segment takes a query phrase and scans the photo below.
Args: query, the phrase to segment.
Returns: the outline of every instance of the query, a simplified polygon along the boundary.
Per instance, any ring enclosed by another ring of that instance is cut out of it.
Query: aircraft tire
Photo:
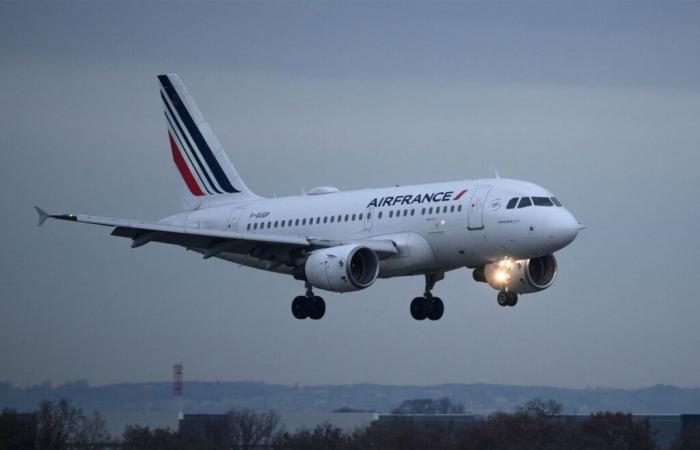
[[[300,320],[305,319],[309,316],[309,312],[310,308],[308,306],[309,301],[308,301],[307,297],[303,296],[298,296],[294,298],[291,307],[292,313],[295,318]]]
[[[509,293],[509,301],[508,306],[512,307],[518,304],[518,295],[515,293],[511,293],[513,292]]]
[[[308,302],[309,312],[308,317],[313,320],[317,320],[321,319],[324,315],[326,310],[325,301],[319,296],[314,296],[312,301],[307,300]]]
[[[500,291],[497,296],[497,301],[499,305],[503,307],[508,306],[510,302],[510,298],[509,293],[508,293],[504,291]]]
[[[428,313],[427,309],[428,303],[424,297],[417,297],[412,300],[410,307],[410,312],[412,317],[416,320],[423,320],[427,318]]]
[[[433,321],[439,320],[443,316],[444,312],[444,304],[441,299],[437,297],[432,297],[429,301],[432,307],[430,312],[427,318]]]

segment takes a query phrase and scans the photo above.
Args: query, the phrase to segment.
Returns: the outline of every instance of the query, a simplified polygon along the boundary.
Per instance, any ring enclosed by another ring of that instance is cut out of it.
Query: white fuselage
[[[392,240],[399,250],[398,254],[381,260],[379,277],[389,277],[442,272],[466,266],[475,267],[506,258],[523,259],[548,255],[564,247],[574,240],[581,226],[566,208],[554,205],[506,208],[510,199],[526,197],[552,198],[553,194],[541,187],[528,182],[496,178],[338,192],[331,192],[232,203],[208,204],[196,210],[163,219],[163,223],[197,229],[252,233],[268,236],[298,236],[317,241],[344,243],[368,240]],[[224,252],[216,256],[244,265],[282,273],[291,273],[293,267],[283,264],[270,266],[269,261],[250,256]]]

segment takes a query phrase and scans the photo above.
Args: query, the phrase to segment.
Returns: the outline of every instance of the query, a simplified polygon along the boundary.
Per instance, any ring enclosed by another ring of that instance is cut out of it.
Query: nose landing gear
[[[313,320],[319,320],[324,316],[326,307],[325,306],[325,301],[319,296],[314,296],[311,285],[307,281],[306,286],[306,296],[299,296],[295,297],[292,303],[291,308],[293,316],[298,320],[309,318]]]
[[[415,297],[411,303],[410,308],[411,316],[416,320],[422,320],[427,319],[435,321],[440,319],[443,315],[444,311],[444,304],[439,297],[435,297],[430,293],[436,282],[444,278],[444,273],[437,273],[433,274],[425,274],[426,281],[424,297]]]

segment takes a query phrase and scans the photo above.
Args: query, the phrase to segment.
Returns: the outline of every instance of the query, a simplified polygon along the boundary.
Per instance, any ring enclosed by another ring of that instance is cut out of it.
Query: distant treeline
[[[0,450],[70,450],[74,449],[179,450],[425,450],[658,450],[649,421],[634,420],[630,414],[606,412],[595,413],[581,421],[571,422],[560,416],[561,405],[553,401],[531,400],[512,413],[497,413],[454,430],[432,424],[417,425],[410,423],[384,424],[378,423],[347,433],[329,424],[322,424],[314,428],[288,432],[281,429],[279,416],[276,412],[230,411],[217,423],[190,434],[168,430],[136,426],[128,427],[120,439],[111,439],[98,413],[86,414],[65,400],[55,402],[43,401],[34,415],[21,415],[6,409],[0,415]],[[670,450],[697,450],[700,446],[700,426],[679,435]],[[410,401],[403,406],[410,408],[422,404]],[[430,407],[453,407],[437,402]]]
[[[587,414],[591,412],[611,409],[635,413],[654,414],[700,413],[700,389],[674,387],[661,385],[645,388],[628,390],[608,388],[575,389],[481,384],[451,384],[427,386],[401,386],[366,384],[315,386],[293,386],[269,384],[258,382],[210,382],[186,381],[184,396],[184,409],[189,413],[220,413],[233,409],[300,411],[366,410],[387,413],[405,399],[446,397],[463,406],[466,413],[488,414],[497,411],[514,411],[517,406],[533,398],[549,398],[566,405],[566,413]],[[169,411],[172,407],[172,384],[167,382],[151,383],[131,383],[91,386],[84,380],[56,386],[47,383],[24,388],[14,386],[9,383],[0,383],[0,408],[11,408],[21,411],[31,411],[43,400],[69,399],[77,406],[87,410],[110,411]]]

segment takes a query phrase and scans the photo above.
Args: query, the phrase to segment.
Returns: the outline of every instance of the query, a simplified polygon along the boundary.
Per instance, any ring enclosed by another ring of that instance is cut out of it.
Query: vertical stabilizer
[[[207,200],[214,198],[237,200],[246,200],[257,197],[248,189],[184,85],[176,74],[158,75],[161,98],[168,128],[168,138],[173,160],[184,184],[182,203],[185,209],[197,208]]]

